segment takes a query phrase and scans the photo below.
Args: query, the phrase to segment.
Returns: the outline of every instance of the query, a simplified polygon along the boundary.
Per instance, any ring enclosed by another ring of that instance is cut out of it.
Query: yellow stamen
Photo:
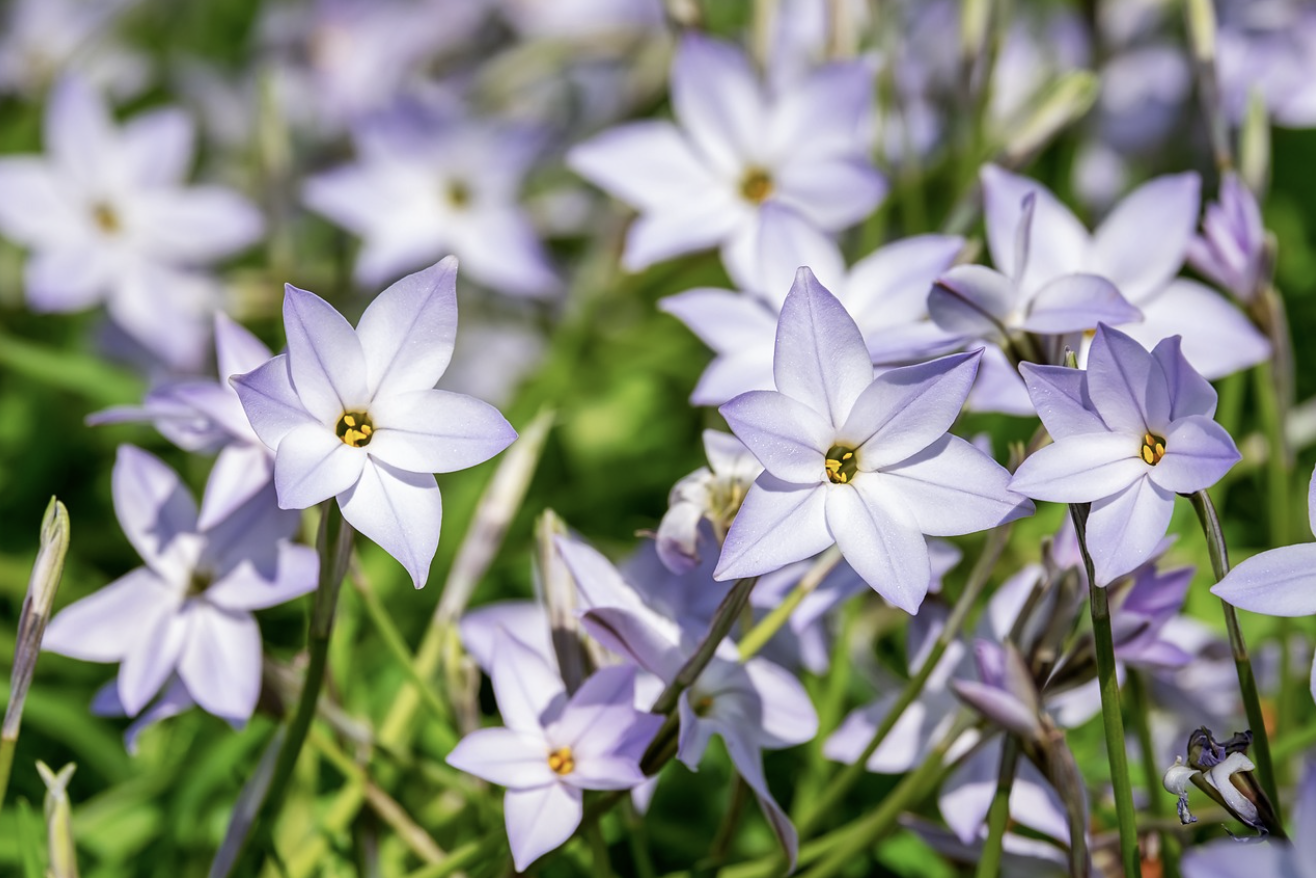
[[[562,747],[551,752],[548,757],[548,764],[552,771],[561,776],[567,775],[574,771],[575,763],[573,755],[570,747]]]
[[[741,181],[741,194],[747,200],[756,204],[761,203],[771,196],[774,190],[774,185],[771,177],[767,171],[758,167],[753,167],[747,170]]]
[[[121,223],[117,214],[109,205],[103,202],[98,202],[93,206],[92,211],[94,220],[101,231],[107,234],[117,234],[121,228]]]
[[[452,208],[460,210],[468,206],[471,200],[471,190],[464,182],[457,180],[450,180],[444,188],[444,196],[447,202]]]
[[[336,427],[336,435],[346,444],[352,447],[359,448],[368,445],[374,431],[373,425],[367,414],[362,412],[346,412],[341,417]]]
[[[1159,463],[1165,454],[1165,439],[1147,431],[1143,438],[1143,444],[1140,453],[1142,460],[1149,465],[1153,466]]]
[[[854,450],[843,446],[835,446],[827,452],[825,463],[825,471],[828,479],[834,484],[847,484],[857,471],[857,461]]]

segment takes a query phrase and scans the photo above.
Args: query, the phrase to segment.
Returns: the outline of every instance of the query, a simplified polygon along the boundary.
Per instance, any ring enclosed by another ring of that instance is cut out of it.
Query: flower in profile
[[[357,280],[366,285],[379,285],[451,252],[460,259],[469,277],[491,288],[511,295],[541,297],[556,292],[560,285],[528,216],[517,200],[522,180],[541,150],[544,138],[527,129],[462,118],[438,120],[398,112],[357,126],[358,160],[308,179],[303,195],[310,208],[365,240],[354,267]]]
[[[126,445],[120,447],[112,476],[114,505],[121,527],[146,564],[58,613],[47,629],[43,649],[86,661],[121,662],[117,686],[118,701],[127,715],[136,717],[176,673],[192,700],[213,714],[238,723],[250,717],[261,689],[261,642],[259,628],[251,612],[294,599],[315,589],[319,562],[313,549],[289,543],[300,517],[278,510],[268,497],[258,496],[227,518],[208,528],[199,527],[196,504],[174,471],[150,453]]]
[[[1257,295],[1267,260],[1266,232],[1255,196],[1235,173],[1224,175],[1220,185],[1219,202],[1207,205],[1201,233],[1190,242],[1187,253],[1188,262],[1192,267],[1244,303],[1251,302]]]
[[[1236,843],[1236,839],[1221,839],[1186,851],[1182,862],[1183,874],[1188,878],[1255,878],[1262,875],[1277,878],[1316,878],[1316,764],[1308,761],[1298,788],[1289,841],[1271,837],[1265,845],[1245,845]],[[1178,792],[1178,783],[1171,792]]]
[[[688,573],[700,563],[699,540],[701,521],[710,521],[719,540],[733,519],[748,488],[762,471],[762,466],[736,436],[707,429],[703,434],[703,443],[709,464],[684,477],[673,487],[669,497],[669,509],[663,516],[656,535],[657,555],[672,573]]]
[[[634,709],[635,668],[619,665],[595,671],[570,698],[555,670],[536,651],[505,632],[499,632],[492,660],[492,684],[505,727],[480,729],[464,737],[447,757],[448,764],[507,788],[504,803],[506,827],[517,872],[523,871],[536,859],[567,841],[581,821],[583,790],[627,790],[646,782],[638,763],[664,718]]]
[[[104,301],[114,322],[173,368],[188,369],[198,367],[206,351],[208,315],[215,309],[219,291],[214,281],[195,270],[237,252],[255,241],[264,225],[256,208],[239,194],[218,186],[182,186],[193,157],[193,127],[182,111],[167,109],[145,113],[116,128],[103,100],[85,82],[69,78],[55,88],[46,111],[44,137],[47,155],[0,158],[0,188],[8,194],[0,203],[0,232],[32,250],[24,270],[27,299],[33,309],[44,312],[73,312]]]
[[[256,435],[275,452],[274,481],[281,509],[304,509],[335,496],[346,521],[403,563],[418,588],[424,585],[440,537],[442,498],[433,474],[469,468],[499,453],[516,438],[516,433],[495,408],[470,396],[433,389],[452,356],[457,320],[455,285],[457,260],[450,256],[429,268],[403,278],[382,292],[366,309],[355,329],[326,300],[288,284],[283,309],[289,351],[232,380]]]
[[[1010,482],[1012,489],[1037,500],[1091,504],[1086,536],[1099,587],[1150,559],[1168,528],[1176,493],[1191,493],[1212,486],[1241,458],[1232,439],[1213,419],[1217,398],[1213,387],[1184,359],[1178,336],[1161,341],[1150,353],[1132,338],[1103,324],[1097,328],[1085,371],[1063,367],[1022,364],[1021,369],[1033,403],[1055,443],[1027,457]]]
[[[745,53],[732,46],[690,32],[682,39],[671,67],[671,99],[677,123],[654,121],[637,122],[606,131],[568,153],[568,164],[578,173],[641,212],[628,233],[622,264],[631,272],[687,252],[721,245],[723,260],[733,277],[752,277],[757,273],[752,263],[762,208],[776,204],[795,212],[819,230],[833,233],[865,217],[885,196],[886,183],[872,165],[857,129],[872,103],[872,73],[863,63],[831,64],[773,94],[762,85]]]
[[[1284,833],[1266,796],[1253,774],[1255,766],[1245,753],[1253,741],[1251,731],[1239,733],[1224,741],[1217,741],[1209,729],[1201,726],[1189,735],[1187,762],[1179,755],[1162,779],[1166,790],[1178,796],[1178,812],[1181,823],[1188,824],[1198,821],[1189,809],[1187,786],[1191,781],[1241,822],[1265,835],[1273,832],[1284,838]]]
[[[93,414],[86,420],[90,425],[143,421],[152,422],[160,433],[185,451],[218,454],[207,483],[198,524],[204,530],[230,515],[269,484],[273,476],[274,455],[252,429],[238,396],[227,377],[253,370],[271,359],[271,351],[249,331],[221,312],[215,315],[215,348],[219,380],[190,378],[166,381],[149,390],[140,406],[117,407]]]
[[[983,530],[1030,513],[1033,504],[1009,489],[1009,472],[972,444],[946,432],[958,415],[976,374],[979,352],[952,355],[919,365],[892,369],[874,379],[872,362],[858,327],[839,301],[802,267],[781,311],[774,357],[775,391],[752,391],[739,396],[719,408],[733,430],[766,468],[750,489],[728,533],[715,576],[720,580],[765,574],[837,544],[852,568],[891,603],[911,613],[917,612],[932,578],[925,535],[944,536]]]

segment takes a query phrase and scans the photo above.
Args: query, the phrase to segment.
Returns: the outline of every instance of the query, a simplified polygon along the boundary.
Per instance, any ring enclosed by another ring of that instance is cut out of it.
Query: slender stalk
[[[855,761],[844,768],[828,786],[818,802],[796,821],[800,837],[807,837],[825,815],[834,809],[850,789],[867,770],[867,763],[908,707],[916,700],[948,646],[957,636],[970,610],[975,606],[1008,539],[1009,524],[999,526],[991,532],[960,596],[947,618],[946,622],[923,663],[911,678],[863,751]]]
[[[592,874],[598,878],[614,878],[607,845],[600,826],[596,822],[585,828],[584,833],[589,844],[591,855]]]
[[[758,577],[751,577],[736,581],[717,609],[707,635],[696,651],[686,662],[674,678],[665,688],[654,703],[651,712],[666,715],[671,714],[676,708],[680,695],[695,682],[711,660],[718,647],[728,634],[749,599]]]
[[[1139,741],[1144,779],[1148,794],[1148,810],[1154,818],[1169,817],[1161,787],[1162,768],[1158,766],[1148,718],[1150,706],[1146,684],[1142,672],[1128,668],[1126,679],[1126,689],[1130,699],[1130,718]],[[1173,831],[1161,830],[1159,834],[1160,839],[1161,873],[1164,878],[1178,878],[1181,874],[1179,866],[1179,841]]]
[[[313,603],[308,634],[309,662],[296,710],[287,727],[286,737],[279,751],[267,793],[259,811],[255,837],[249,835],[232,874],[259,875],[272,840],[273,825],[289,792],[291,777],[313,721],[326,670],[329,645],[340,587],[346,573],[355,531],[343,518],[335,499],[323,503],[317,546],[320,559],[319,580]]]
[[[1126,875],[1141,875],[1136,825],[1120,701],[1119,683],[1117,679],[1110,611],[1106,589],[1097,585],[1093,563],[1086,542],[1086,521],[1089,508],[1087,504],[1072,504],[1070,510],[1089,583],[1089,604],[1093,627],[1094,645],[1108,758],[1116,808],[1121,857]]]
[[[757,653],[782,628],[805,597],[812,593],[841,560],[842,556],[838,546],[833,546],[821,555],[782,602],[771,611],[741,639],[739,646],[740,661],[745,661]]]
[[[1240,690],[1247,718],[1253,734],[1252,754],[1262,788],[1269,798],[1277,820],[1282,824],[1282,818],[1267,730],[1260,704],[1258,690],[1248,651],[1234,607],[1222,599],[1221,603],[1240,686]],[[1230,571],[1227,546],[1216,510],[1207,492],[1203,490],[1193,493],[1190,498],[1206,539],[1215,579],[1220,582]]]
[[[628,799],[622,802],[622,814],[636,878],[656,878],[656,872],[649,849],[646,828],[642,817],[637,814],[632,802]]]
[[[976,878],[992,878],[1000,874],[1000,864],[1005,833],[1009,816],[1009,799],[1014,780],[1020,753],[1019,740],[1013,735],[1007,735],[1003,744],[997,787],[988,814],[988,834],[975,873]]]

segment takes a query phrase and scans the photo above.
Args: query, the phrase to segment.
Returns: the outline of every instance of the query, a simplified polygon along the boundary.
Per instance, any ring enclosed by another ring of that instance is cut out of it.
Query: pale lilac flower
[[[823,285],[834,290],[859,327],[873,362],[882,365],[900,364],[950,352],[964,343],[961,335],[944,332],[928,318],[928,291],[936,277],[949,267],[963,246],[963,239],[954,236],[922,235],[899,240],[872,252],[847,271],[837,244],[811,228],[792,211],[773,205],[764,205],[753,262],[759,275],[739,281],[747,294],[712,288],[696,288],[660,300],[659,307],[683,322],[716,353],[691,395],[693,405],[720,405],[742,392],[773,389],[772,365],[778,315],[799,266],[808,264]]]
[[[663,8],[660,0],[498,0],[497,5],[502,15],[521,36],[528,38],[600,40],[643,31],[656,31],[663,26]]]
[[[268,498],[259,497],[209,529],[198,526],[196,504],[176,474],[159,459],[133,446],[120,446],[112,480],[115,511],[126,535],[145,563],[94,594],[67,607],[51,621],[43,645],[46,650],[89,661],[121,663],[117,687],[118,701],[129,716],[137,716],[175,673],[193,700],[207,711],[234,722],[244,722],[253,712],[261,687],[261,645],[259,627],[250,612],[282,603],[315,590],[319,562],[313,549],[289,543],[300,517],[277,509]]]
[[[1288,840],[1271,839],[1261,845],[1243,845],[1230,838],[1191,848],[1183,855],[1182,868],[1185,878],[1256,878],[1263,875],[1267,878],[1316,878],[1316,765],[1308,761],[1297,792],[1297,799]]]
[[[1262,3],[1239,0],[1219,4],[1219,29],[1216,40],[1218,77],[1226,111],[1232,120],[1241,121],[1252,93],[1259,92],[1264,100],[1268,113],[1278,126],[1300,129],[1316,127],[1316,12],[1306,3],[1289,0]]]
[[[178,369],[197,368],[205,356],[209,317],[219,298],[218,285],[195,270],[248,247],[260,234],[263,221],[253,205],[233,191],[217,186],[184,187],[181,183],[192,161],[192,125],[180,111],[169,109],[147,112],[116,128],[103,100],[80,80],[66,79],[55,89],[46,111],[44,138],[48,155],[0,158],[0,232],[32,250],[25,267],[26,298],[33,309],[44,312],[79,311],[104,300],[112,319],[135,339]]]
[[[354,274],[363,285],[379,285],[451,252],[459,258],[471,278],[498,291],[520,296],[546,296],[561,287],[526,212],[517,201],[523,179],[542,147],[543,138],[523,129],[465,118],[429,119],[397,114],[356,127],[357,161],[308,179],[303,197],[312,209],[364,239]]]
[[[146,58],[122,45],[113,35],[117,20],[134,4],[135,0],[18,0],[9,5],[0,36],[0,90],[35,97],[46,90],[61,74],[74,73],[116,98],[128,98],[139,94],[148,82],[150,67]]]
[[[677,122],[645,121],[614,128],[571,150],[567,161],[575,171],[640,211],[627,236],[623,265],[632,272],[680,254],[718,246],[732,276],[752,276],[752,246],[764,205],[778,204],[798,213],[810,224],[827,233],[840,230],[864,218],[881,200],[887,187],[871,163],[855,131],[871,105],[873,80],[866,64],[832,64],[775,94],[765,89],[742,50],[691,32],[683,37],[672,65],[671,98]]]
[[[1273,549],[1253,556],[1236,565],[1211,591],[1229,604],[1253,612],[1280,617],[1298,617],[1316,614],[1316,543],[1307,542]],[[1309,484],[1308,507],[1310,528],[1316,534],[1316,473]],[[1314,663],[1311,680],[1311,693],[1316,697],[1316,665]]]
[[[289,351],[232,380],[257,436],[275,452],[274,480],[281,508],[302,509],[335,497],[348,523],[400,560],[418,588],[424,585],[439,539],[442,510],[440,493],[432,473],[469,468],[499,453],[516,438],[516,433],[495,408],[470,396],[433,389],[451,358],[456,331],[456,258],[448,257],[431,267],[403,278],[381,293],[365,310],[356,329],[318,295],[287,284],[283,311]]]
[[[673,573],[686,573],[698,566],[700,560],[699,543],[700,523],[705,520],[712,522],[716,531],[723,533],[737,511],[748,488],[763,470],[760,463],[736,436],[707,429],[703,434],[703,443],[709,464],[682,478],[672,489],[669,496],[669,509],[663,516],[656,535],[657,555]]]
[[[467,735],[447,757],[448,764],[507,788],[504,803],[506,827],[517,871],[523,871],[538,858],[567,841],[581,821],[583,790],[626,790],[646,782],[638,762],[664,719],[634,708],[635,669],[626,665],[598,670],[569,698],[557,673],[536,652],[505,633],[498,638],[492,665],[492,683],[505,728],[485,728]]]
[[[767,468],[748,493],[727,536],[715,577],[721,580],[764,574],[838,544],[850,566],[891,603],[914,614],[926,593],[931,576],[925,534],[943,536],[983,530],[1030,513],[1033,505],[1008,489],[1009,473],[979,449],[946,432],[958,415],[976,372],[978,353],[954,355],[922,365],[893,369],[874,379],[872,363],[859,330],[840,303],[803,267],[781,311],[774,362],[775,391],[754,391],[740,395],[719,409],[732,428]]]
[[[1094,274],[1077,273],[1063,274],[1049,280],[1033,290],[1025,290],[1021,282],[1027,273],[1033,234],[1035,192],[1025,196],[1016,231],[1013,268],[1009,275],[981,265],[960,265],[951,268],[937,279],[928,296],[927,307],[933,321],[948,333],[987,340],[1008,347],[1016,334],[1059,335],[1094,329],[1099,321],[1115,325],[1140,320],[1141,313],[1127,302],[1111,282]]]
[[[1267,260],[1266,232],[1256,198],[1236,174],[1228,173],[1222,178],[1218,203],[1208,204],[1202,224],[1202,233],[1190,242],[1186,258],[1191,266],[1242,302],[1248,303],[1256,298]]]
[[[1105,585],[1149,559],[1169,527],[1175,493],[1191,493],[1212,486],[1241,458],[1230,436],[1211,419],[1216,407],[1216,391],[1186,362],[1177,337],[1161,341],[1151,353],[1127,335],[1103,325],[1097,328],[1085,371],[1052,366],[1021,365],[1021,370],[1041,419],[1055,441],[1026,459],[1010,482],[1011,489],[1035,499],[1068,503],[1092,503],[1086,533],[1099,585]]]
[[[148,421],[177,446],[187,451],[218,454],[208,480],[198,523],[203,530],[223,520],[267,486],[273,477],[274,455],[253,430],[229,377],[254,370],[272,358],[270,350],[249,331],[221,312],[215,315],[215,347],[219,378],[218,382],[201,378],[166,381],[148,392],[140,406],[116,407],[92,415],[86,420],[90,425]]]
[[[1016,276],[1015,236],[1026,195],[1034,194],[1034,230],[1026,270],[1017,277],[1025,295],[1031,295],[1048,281],[1065,274],[1084,271],[1111,280],[1126,300],[1142,312],[1142,322],[1119,325],[1120,329],[1148,347],[1171,335],[1182,335],[1185,356],[1195,369],[1211,380],[1260,362],[1270,355],[1269,343],[1229,302],[1197,282],[1175,278],[1183,263],[1197,223],[1200,182],[1195,172],[1158,177],[1135,190],[1118,203],[1096,230],[1090,234],[1073,213],[1039,182],[988,165],[981,172],[988,243],[994,265],[1006,275]]]

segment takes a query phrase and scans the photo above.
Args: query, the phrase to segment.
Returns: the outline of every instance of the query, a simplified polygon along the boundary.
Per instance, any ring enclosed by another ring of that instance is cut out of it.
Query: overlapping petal
[[[303,407],[324,424],[335,425],[343,413],[363,409],[370,400],[363,351],[354,329],[330,304],[315,294],[287,284],[285,288],[283,314],[288,346],[288,365],[292,382]]]
[[[368,456],[365,451],[345,444],[330,428],[318,423],[311,423],[294,428],[278,446],[275,463],[275,483],[281,509],[304,509],[349,490],[361,479]]]
[[[734,432],[771,474],[782,480],[802,485],[818,483],[825,477],[824,458],[834,439],[831,424],[815,409],[785,394],[771,391],[753,391],[739,395],[718,409]]]
[[[819,283],[807,267],[801,267],[779,317],[774,361],[774,377],[779,391],[816,409],[828,417],[834,427],[843,426],[860,394],[873,382],[873,368],[858,328],[841,303]]]
[[[867,474],[861,474],[849,485],[828,486],[826,500],[826,520],[828,528],[848,563],[873,588],[889,602],[911,614],[917,613],[929,586],[931,575],[926,543],[915,519],[908,511],[882,494],[881,485]]]
[[[1032,514],[1033,504],[1012,488],[1010,472],[966,440],[946,434],[910,458],[872,474],[876,485],[872,490],[889,496],[912,516],[921,532],[928,535],[947,536],[977,532]]]
[[[835,542],[827,528],[824,514],[827,486],[819,483],[806,487],[784,482],[765,472],[750,488],[728,532],[714,576],[717,581],[763,574],[816,554]]]

